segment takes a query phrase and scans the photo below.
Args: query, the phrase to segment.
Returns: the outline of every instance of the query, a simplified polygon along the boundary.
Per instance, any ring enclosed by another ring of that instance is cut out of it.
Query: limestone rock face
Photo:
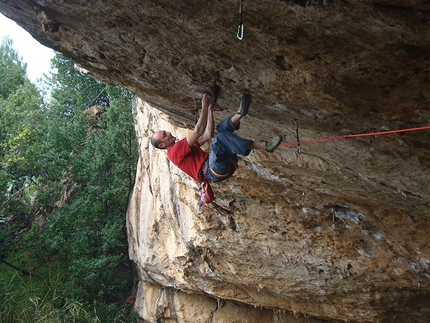
[[[239,1],[95,0],[32,0],[12,1],[0,1],[0,11],[20,24],[42,43],[62,52],[101,80],[122,85],[136,93],[134,104],[136,131],[140,141],[140,156],[135,189],[130,201],[127,218],[131,258],[137,263],[142,281],[136,308],[146,322],[304,322],[306,316],[312,321],[389,322],[430,322],[430,247],[429,130],[360,138],[303,144],[299,155],[294,145],[282,147],[272,154],[256,152],[240,159],[240,168],[232,179],[212,186],[218,199],[201,214],[195,212],[198,184],[169,163],[164,151],[155,151],[148,143],[148,138],[156,129],[165,129],[181,139],[191,130],[194,122],[194,101],[206,90],[221,89],[214,116],[218,121],[237,110],[241,92],[246,91],[253,95],[250,113],[243,120],[239,135],[256,141],[283,133],[286,142],[295,141],[294,119],[298,119],[301,140],[353,133],[426,126],[430,119],[430,3],[421,0],[287,1],[273,0],[243,1],[244,38],[240,41],[236,37]]]
[[[364,140],[347,140],[323,145],[318,153],[281,148],[272,154],[254,152],[240,160],[240,166],[234,177],[226,182],[212,185],[218,199],[201,214],[196,213],[198,184],[169,162],[164,151],[154,149],[149,142],[150,135],[157,129],[164,129],[181,139],[191,131],[171,124],[169,116],[136,97],[134,103],[135,122],[141,151],[134,194],[129,202],[128,221],[131,258],[137,263],[142,280],[150,284],[190,293],[200,293],[224,300],[230,300],[259,307],[304,314],[326,320],[360,322],[425,322],[428,318],[428,247],[426,233],[428,207],[427,192],[428,168],[417,167],[416,188],[413,193],[392,182],[384,182],[395,172],[395,179],[407,184],[411,160],[399,156],[406,145],[403,138],[379,138],[370,145]],[[137,311],[150,323],[159,318],[186,317],[191,312],[194,319],[183,319],[178,322],[218,322],[207,318],[219,315],[221,309],[203,295],[198,316],[195,308],[178,305],[177,292],[154,292],[151,286],[143,303],[138,302]],[[260,311],[263,317],[255,322],[300,322],[279,312]],[[250,122],[256,127],[259,121],[246,116],[242,122],[242,129]],[[168,313],[160,310],[164,304],[173,304]],[[168,293],[168,300],[159,293]],[[234,316],[227,307],[224,312]],[[227,319],[219,322],[237,322]]]

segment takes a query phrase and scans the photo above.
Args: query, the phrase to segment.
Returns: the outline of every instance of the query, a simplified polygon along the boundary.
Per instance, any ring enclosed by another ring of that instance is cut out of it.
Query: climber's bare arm
[[[202,108],[200,117],[198,121],[195,126],[194,130],[191,134],[186,137],[188,144],[191,148],[196,142],[201,142],[203,141],[199,140],[206,132],[208,121],[208,115],[209,105],[211,105],[211,98],[210,94],[206,93],[203,97],[202,102]],[[212,128],[213,130],[213,126],[212,124]],[[206,140],[206,141],[210,139],[210,138]]]
[[[205,131],[202,136],[198,139],[199,144],[202,145],[214,137],[214,128],[213,109],[213,103],[211,102],[208,107],[207,120]]]

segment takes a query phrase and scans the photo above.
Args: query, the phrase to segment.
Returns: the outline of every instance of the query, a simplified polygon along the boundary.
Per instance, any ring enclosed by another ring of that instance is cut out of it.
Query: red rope
[[[396,133],[401,133],[406,132],[417,131],[421,130],[430,129],[430,126],[421,126],[423,127],[410,128],[394,130],[390,130],[377,132],[366,133],[354,134],[348,134],[340,136],[337,136],[322,138],[313,139],[293,142],[281,143],[280,146],[291,146],[301,144],[318,142],[335,140],[340,139],[352,138],[357,137],[373,136],[380,135],[384,135]]]

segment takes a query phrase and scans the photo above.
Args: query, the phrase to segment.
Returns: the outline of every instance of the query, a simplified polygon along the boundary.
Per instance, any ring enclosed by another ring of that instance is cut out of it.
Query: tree
[[[17,51],[12,48],[13,42],[10,38],[7,37],[2,39],[0,47],[0,95],[1,99],[6,99],[13,93],[21,86],[27,81],[26,74],[26,65],[18,55]]]
[[[24,64],[10,60],[8,64],[17,64],[18,66],[3,69],[14,71],[23,77],[21,82],[13,81],[20,79],[14,73],[4,74],[13,78],[3,83],[14,90],[6,91],[7,97],[1,99],[2,125],[7,125],[0,141],[1,153],[4,161],[0,170],[0,185],[7,190],[11,181],[15,181],[16,188],[3,198],[0,217],[6,218],[18,212],[17,204],[11,203],[11,195],[20,190],[23,194],[16,195],[25,216],[31,215],[29,222],[19,236],[3,231],[0,238],[8,248],[1,250],[3,255],[24,268],[33,268],[30,272],[33,282],[40,281],[40,287],[21,292],[32,294],[27,299],[42,299],[44,295],[52,295],[52,299],[45,298],[62,320],[66,320],[67,313],[63,307],[71,300],[86,312],[84,321],[98,319],[102,321],[113,321],[113,317],[125,319],[125,309],[120,310],[112,304],[124,304],[125,295],[129,295],[134,279],[133,267],[128,258],[128,250],[125,226],[125,214],[129,194],[132,189],[137,158],[137,146],[132,118],[130,94],[122,88],[109,86],[75,70],[72,63],[58,53],[52,60],[52,70],[57,71],[47,80],[51,89],[50,102],[44,102],[37,88],[26,79]],[[94,116],[85,112],[89,107],[100,106],[100,113]],[[44,226],[30,220],[37,216],[44,219]],[[20,309],[0,297],[1,301],[22,312],[30,309]],[[22,226],[26,219],[16,220],[15,228]],[[45,283],[54,276],[56,277],[54,285]],[[3,269],[0,265],[0,283]],[[7,312],[0,312],[1,317]],[[12,286],[6,282],[4,286]]]
[[[40,148],[39,124],[41,120],[40,107],[42,103],[42,97],[37,89],[28,79],[26,75],[26,66],[12,47],[13,42],[6,37],[2,42],[0,48],[0,192],[0,215],[4,218],[19,218],[24,221],[29,214],[32,191],[29,187],[37,177],[40,170],[39,156]]]
[[[125,232],[125,213],[129,194],[132,187],[137,159],[137,147],[131,111],[131,96],[123,89],[106,85],[83,74],[74,69],[72,63],[57,54],[53,61],[53,66],[58,72],[52,76],[52,102],[48,107],[49,128],[45,131],[49,137],[50,147],[45,156],[45,164],[57,167],[61,164],[61,182],[64,186],[61,192],[73,188],[73,197],[65,199],[64,205],[49,216],[49,229],[44,232],[43,238],[47,257],[56,258],[72,276],[71,283],[81,286],[75,290],[78,295],[90,298],[97,294],[100,300],[117,299],[114,291],[124,292],[124,287],[130,284],[129,278],[120,280],[117,273],[125,270],[124,277],[130,277],[127,242]],[[84,112],[93,105],[101,106],[101,113],[95,116]],[[58,179],[52,180],[47,176],[45,183],[48,187],[56,186]],[[54,160],[49,161],[49,156],[55,156]],[[45,205],[47,200],[41,195],[40,200],[45,199]],[[60,174],[60,168],[55,173]]]

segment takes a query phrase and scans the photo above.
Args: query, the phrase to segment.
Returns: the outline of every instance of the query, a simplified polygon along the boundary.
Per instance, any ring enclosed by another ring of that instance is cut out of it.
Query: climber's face
[[[171,147],[175,142],[176,141],[176,137],[172,136],[172,134],[163,130],[161,130],[154,133],[153,138],[153,139],[159,141],[158,148],[163,149],[167,149]]]

